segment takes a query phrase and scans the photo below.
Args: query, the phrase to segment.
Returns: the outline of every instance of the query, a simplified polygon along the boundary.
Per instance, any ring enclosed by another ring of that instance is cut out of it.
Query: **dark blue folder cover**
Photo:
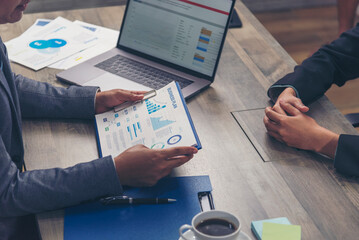
[[[179,239],[178,229],[183,224],[190,224],[193,216],[201,211],[200,203],[198,197],[198,192],[212,192],[210,180],[208,176],[191,176],[189,177],[171,177],[160,180],[156,186],[147,188],[133,188],[125,190],[124,195],[132,197],[155,197],[172,198],[177,199],[177,202],[169,204],[147,205],[127,205],[105,206],[97,202],[80,205],[66,209],[65,211],[64,230],[64,240],[81,239],[134,239],[143,240],[147,239],[166,240]]]

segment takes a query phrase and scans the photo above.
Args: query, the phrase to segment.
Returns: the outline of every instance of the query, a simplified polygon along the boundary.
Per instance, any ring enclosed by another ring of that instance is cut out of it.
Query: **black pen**
[[[164,198],[133,198],[125,196],[112,196],[110,197],[103,198],[99,201],[103,204],[106,205],[126,204],[161,204],[172,203],[176,202],[176,199]]]

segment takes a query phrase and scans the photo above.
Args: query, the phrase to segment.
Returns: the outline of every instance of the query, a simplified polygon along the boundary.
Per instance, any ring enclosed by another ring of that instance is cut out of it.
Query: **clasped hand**
[[[265,115],[263,120],[266,128],[269,135],[282,142],[292,147],[319,152],[328,156],[334,158],[336,148],[339,136],[336,134],[322,127],[312,118],[305,114],[309,110],[296,95],[295,91],[291,88],[286,88],[279,96],[274,106],[265,108]]]

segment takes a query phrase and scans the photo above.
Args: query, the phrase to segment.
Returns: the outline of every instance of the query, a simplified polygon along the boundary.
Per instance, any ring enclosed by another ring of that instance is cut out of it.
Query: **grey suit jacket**
[[[84,118],[91,119],[94,115],[94,100],[97,89],[96,87],[82,87],[72,86],[68,88],[58,88],[46,83],[41,83],[13,73],[10,68],[5,46],[0,37],[0,56],[3,63],[3,70],[0,74],[0,237],[1,235],[1,224],[11,217],[61,208],[106,195],[121,194],[122,188],[115,170],[113,161],[110,156],[77,165],[64,169],[55,168],[51,169],[21,172],[24,159],[24,150],[22,137],[21,122],[22,117],[41,118]],[[55,159],[62,156],[54,156]]]

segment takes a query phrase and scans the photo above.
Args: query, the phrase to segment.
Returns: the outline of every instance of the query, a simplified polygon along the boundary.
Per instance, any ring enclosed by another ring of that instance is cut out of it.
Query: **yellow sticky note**
[[[277,224],[277,223],[264,222],[263,225],[262,240],[300,240],[301,238],[301,226],[297,225]]]

